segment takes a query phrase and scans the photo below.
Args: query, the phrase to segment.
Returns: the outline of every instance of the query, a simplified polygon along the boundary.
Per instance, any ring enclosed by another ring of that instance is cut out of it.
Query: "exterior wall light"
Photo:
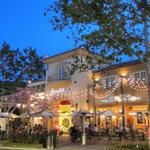
[[[21,106],[21,104],[19,103],[15,105],[18,107],[16,108],[20,108]]]
[[[34,105],[34,104],[30,104],[30,105],[33,109]]]

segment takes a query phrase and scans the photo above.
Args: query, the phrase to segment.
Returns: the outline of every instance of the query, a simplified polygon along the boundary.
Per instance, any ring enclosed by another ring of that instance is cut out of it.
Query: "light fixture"
[[[21,104],[19,103],[15,105],[18,107],[16,108],[20,108],[21,106]]]
[[[29,80],[28,83],[31,84],[31,80]]]

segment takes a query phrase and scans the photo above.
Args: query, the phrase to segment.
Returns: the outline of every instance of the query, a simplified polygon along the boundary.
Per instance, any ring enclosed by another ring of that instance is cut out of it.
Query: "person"
[[[46,130],[47,129],[42,128],[44,129],[41,129],[40,133],[39,131],[39,143],[42,144],[42,147],[45,148],[47,147],[47,138],[48,134]]]
[[[1,124],[0,127],[0,140],[2,140],[2,135]]]
[[[57,136],[57,130],[58,129],[54,128],[50,131],[50,136],[51,144],[51,148],[54,147],[52,148],[56,148],[56,144]]]
[[[98,132],[98,127],[95,123],[94,128],[95,132]]]
[[[74,126],[70,127],[69,131],[71,138],[71,142],[75,142],[77,140],[77,136],[78,132],[77,128],[74,124]]]

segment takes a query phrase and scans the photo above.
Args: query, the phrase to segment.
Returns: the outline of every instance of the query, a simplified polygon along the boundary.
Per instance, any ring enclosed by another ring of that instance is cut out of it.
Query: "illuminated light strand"
[[[128,82],[130,87],[136,91],[146,92],[148,90],[147,86],[144,79],[144,81],[141,81],[139,78],[136,82],[135,79],[129,79],[129,81]]]
[[[94,96],[96,98],[101,99],[105,98],[109,96],[117,90],[120,84],[121,80],[121,78],[119,78],[118,81],[113,82],[115,83],[115,84],[112,89],[109,90],[102,94],[97,94],[94,92],[90,92],[90,95]]]
[[[147,86],[144,79],[144,81],[141,81],[139,78],[135,83],[135,79],[125,78],[118,78],[118,82],[115,84],[113,88],[109,90],[102,94],[97,94],[94,92],[90,92],[90,96],[91,95],[98,99],[102,99],[107,97],[114,93],[118,88],[120,84],[123,80],[126,80],[130,87],[131,88],[136,91],[146,92],[148,89],[147,90]],[[111,84],[112,83],[108,84],[111,85]],[[101,86],[100,86],[101,88],[103,87]]]

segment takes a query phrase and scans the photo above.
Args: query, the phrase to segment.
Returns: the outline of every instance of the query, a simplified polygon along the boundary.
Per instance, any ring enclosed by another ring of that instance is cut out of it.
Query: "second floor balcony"
[[[61,74],[57,73],[56,74],[52,74],[48,76],[47,80],[48,82],[59,81],[71,81],[71,76],[69,74],[65,73]]]

